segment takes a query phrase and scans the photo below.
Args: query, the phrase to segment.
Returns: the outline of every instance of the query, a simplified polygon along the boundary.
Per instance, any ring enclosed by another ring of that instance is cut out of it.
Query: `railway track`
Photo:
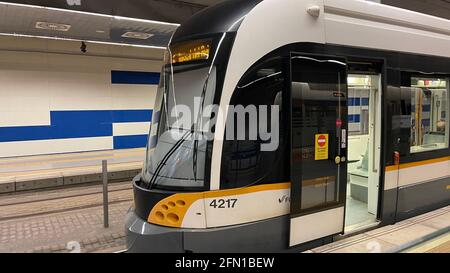
[[[5,196],[0,196],[0,221],[6,221],[57,213],[72,211],[82,209],[93,208],[103,206],[102,195],[102,191],[99,185],[95,186],[80,187],[47,192],[43,191],[30,193],[23,193]],[[110,197],[110,205],[133,201],[130,182],[123,183],[111,184],[108,192]]]
[[[69,195],[62,197],[53,197],[35,200],[23,201],[18,201],[9,203],[1,204],[0,202],[0,209],[3,207],[17,205],[27,204],[40,202],[56,200],[61,200],[59,199],[78,197],[90,195],[102,194],[101,190],[98,191],[89,193],[82,193]],[[130,190],[132,188],[130,187],[126,189],[116,189],[107,191],[110,193],[126,190]],[[1,196],[0,199],[1,201]]]
[[[92,208],[99,207],[103,206],[103,203],[98,203],[96,204],[73,207],[64,209],[48,210],[50,211],[32,213],[13,216],[4,217],[0,217],[0,221],[5,221],[31,217],[42,216],[55,213],[60,213],[72,211],[76,210]],[[131,198],[119,201],[115,201],[109,202],[110,205],[117,204],[119,204],[132,201],[133,199]]]
[[[123,221],[127,210],[133,199],[131,182],[111,183],[109,187],[110,223],[110,228],[103,228],[103,194],[101,185],[91,185],[57,189],[45,191],[28,192],[0,195],[0,252],[29,252],[36,253],[63,252],[67,253],[74,252],[71,247],[78,245],[82,253],[98,252],[103,253],[122,253],[125,247],[125,236],[123,228]]]

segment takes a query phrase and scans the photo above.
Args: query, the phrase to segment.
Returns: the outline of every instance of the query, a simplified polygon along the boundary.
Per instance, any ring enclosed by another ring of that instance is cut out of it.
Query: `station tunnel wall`
[[[0,49],[0,157],[10,157],[49,154],[145,147],[149,130],[159,77],[161,61],[135,58],[116,57],[24,51],[4,50]]]

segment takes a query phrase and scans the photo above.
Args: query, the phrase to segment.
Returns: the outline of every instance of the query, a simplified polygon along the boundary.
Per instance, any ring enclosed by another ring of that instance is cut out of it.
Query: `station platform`
[[[102,181],[102,160],[108,160],[108,177],[110,181],[123,181],[130,180],[141,171],[146,149],[140,148],[138,149],[114,150],[63,154],[32,156],[25,157],[5,158],[0,158],[0,193],[8,193],[31,190],[45,189],[71,185],[90,183],[96,183]]]
[[[402,252],[407,253],[450,253],[450,232],[447,233],[425,242],[404,251]]]
[[[119,182],[111,185],[109,189],[109,228],[103,228],[103,206],[102,189],[100,185],[88,185],[81,187],[62,187],[41,192],[26,191],[0,197],[0,253],[16,252],[49,253],[74,252],[74,245],[79,247],[79,252],[85,253],[98,252],[107,253],[124,251],[126,247],[126,240],[124,226],[125,216],[133,201],[132,185],[128,182]],[[442,208],[392,225],[386,226],[357,235],[308,251],[310,253],[375,253],[398,252],[417,252],[450,253],[450,206]]]
[[[375,229],[353,236],[338,240],[330,244],[313,249],[306,252],[313,253],[388,253],[411,252],[430,250],[441,251],[450,251],[450,206],[448,206],[394,224]]]

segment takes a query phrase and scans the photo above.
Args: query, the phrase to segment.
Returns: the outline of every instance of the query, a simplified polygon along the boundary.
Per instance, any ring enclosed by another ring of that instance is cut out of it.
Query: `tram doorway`
[[[381,137],[381,76],[378,74],[374,75],[370,74],[348,74],[348,163],[345,232],[352,232],[357,230],[366,228],[371,225],[377,224],[377,218],[379,191],[380,171]]]

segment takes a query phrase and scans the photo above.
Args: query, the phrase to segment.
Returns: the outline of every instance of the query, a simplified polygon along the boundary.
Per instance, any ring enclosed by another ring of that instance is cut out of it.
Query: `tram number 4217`
[[[214,208],[223,209],[230,208],[234,208],[238,200],[239,199],[215,199],[210,202],[209,206]]]

